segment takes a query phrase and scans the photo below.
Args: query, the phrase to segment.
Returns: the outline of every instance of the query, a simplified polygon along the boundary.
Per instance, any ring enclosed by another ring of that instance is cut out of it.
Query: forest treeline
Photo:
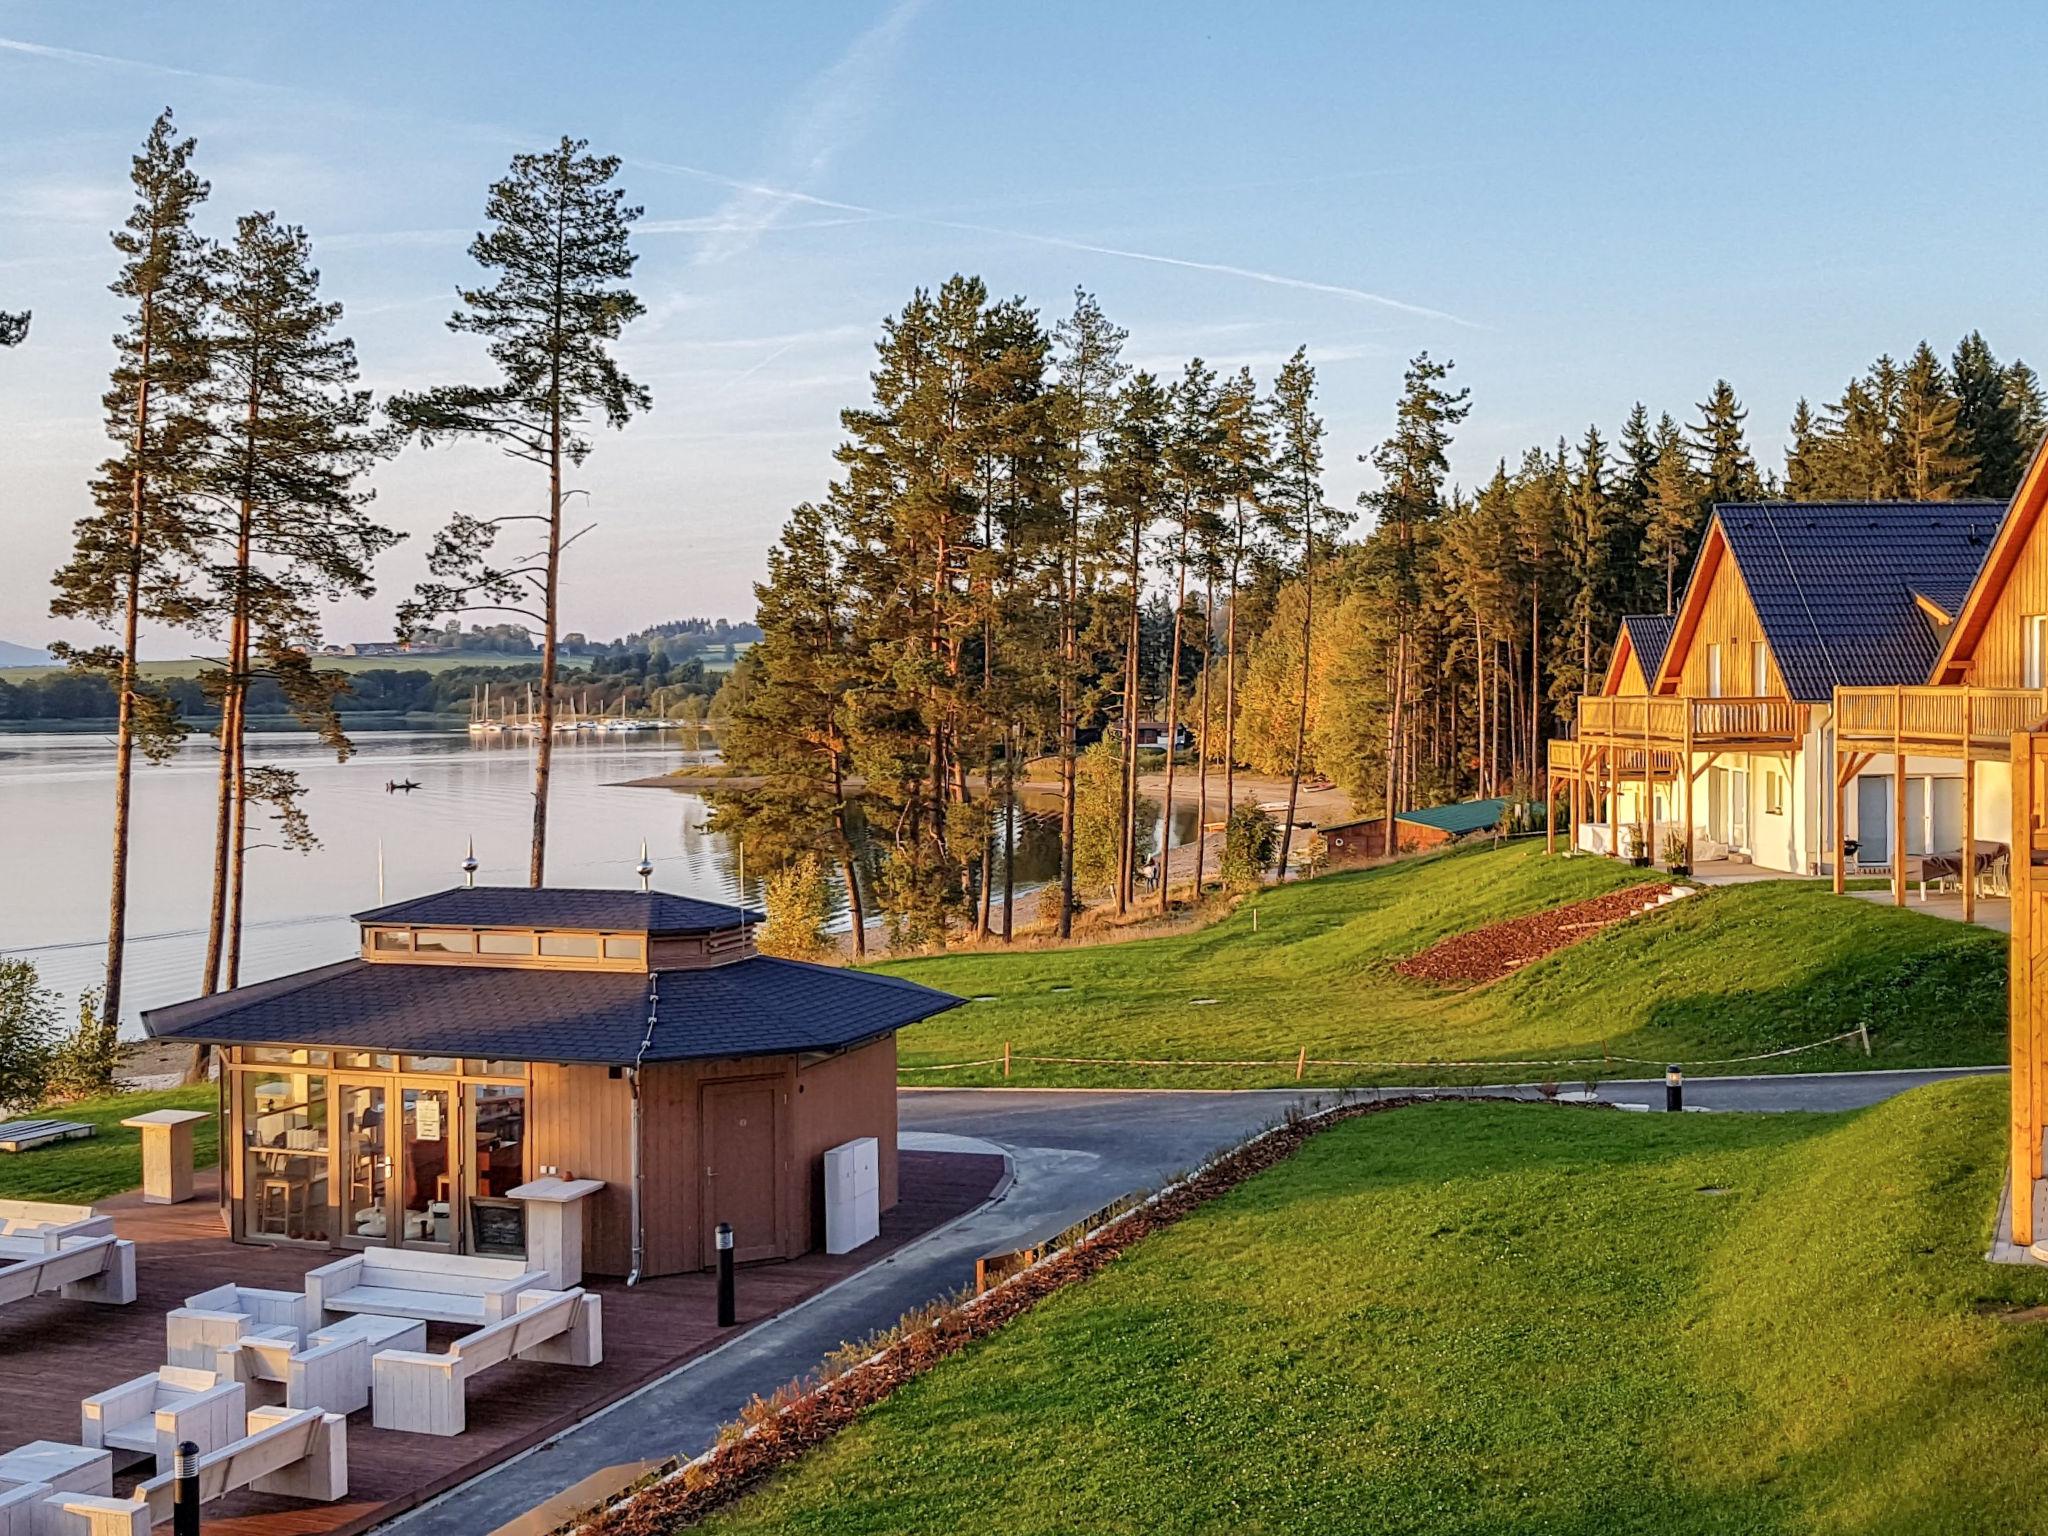
[[[1759,499],[2009,497],[2048,418],[2040,382],[2024,362],[2003,363],[1974,331],[1945,360],[1924,341],[1901,363],[1882,355],[1827,404],[1798,403],[1782,468],[1760,465],[1749,444],[1746,407],[1725,379],[1676,412],[1637,404],[1617,429],[1531,447],[1472,487],[1451,486],[1447,452],[1474,404],[1449,363],[1422,354],[1408,366],[1388,438],[1352,447],[1375,473],[1353,509],[1331,507],[1322,490],[1326,443],[1311,359],[1300,351],[1269,381],[1193,359],[1172,379],[1126,365],[1123,333],[1086,293],[1051,327],[1022,299],[992,300],[980,280],[963,276],[916,295],[881,329],[870,401],[843,411],[838,477],[790,515],[757,591],[762,638],[738,667],[721,702],[727,755],[763,786],[725,795],[719,812],[769,864],[815,858],[837,865],[856,905],[878,903],[893,941],[911,947],[1010,927],[1008,891],[996,898],[1023,765],[1046,758],[1061,782],[1062,881],[1052,909],[1063,933],[1079,900],[1073,859],[1081,751],[1106,731],[1119,741],[1117,853],[1101,894],[1121,912],[1136,902],[1138,752],[1125,717],[1191,732],[1198,745],[1183,782],[1213,823],[1235,801],[1238,766],[1288,778],[1326,774],[1368,815],[1485,793],[1530,794],[1549,736],[1603,671],[1621,614],[1672,608],[1714,504]]]

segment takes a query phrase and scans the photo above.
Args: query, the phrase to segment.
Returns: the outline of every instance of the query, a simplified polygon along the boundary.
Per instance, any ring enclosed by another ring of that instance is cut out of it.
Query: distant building
[[[1395,816],[1396,852],[1409,853],[1441,846],[1459,837],[1496,828],[1510,803],[1503,797],[1402,811]],[[1318,828],[1328,847],[1328,869],[1356,867],[1384,858],[1385,819],[1381,817],[1355,819]]]
[[[332,653],[353,657],[385,656],[405,654],[408,648],[395,641],[350,642],[331,649]]]

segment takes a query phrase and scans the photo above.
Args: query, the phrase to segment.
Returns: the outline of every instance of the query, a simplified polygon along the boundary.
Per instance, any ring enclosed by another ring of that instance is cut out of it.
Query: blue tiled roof
[[[651,1014],[656,1022],[644,1056],[650,1061],[722,1058],[837,1048],[881,1035],[960,1005],[960,998],[895,977],[757,956],[715,967],[643,973],[559,971],[460,965],[414,965],[353,960],[143,1013],[152,1036],[221,1043],[281,1043],[507,1059],[628,1064],[639,1058]]]
[[[652,891],[594,888],[481,886],[451,888],[353,914],[355,921],[478,926],[587,928],[664,935],[697,933],[732,928],[741,922],[739,907]],[[762,913],[749,910],[748,921],[762,922]]]
[[[1509,801],[1504,798],[1492,798],[1410,810],[1397,813],[1396,821],[1429,826],[1457,835],[1496,827]]]
[[[1854,502],[1724,504],[1715,510],[1755,607],[1773,657],[1792,697],[1808,702],[1829,701],[1836,686],[1916,685],[1926,682],[1941,647],[1933,623],[1913,599],[1913,592],[1953,594],[1969,590],[2007,509],[2002,501],[1960,501],[1936,503]]]
[[[1657,614],[1631,614],[1623,616],[1622,622],[1647,684],[1653,683],[1675,628],[1675,615]]]

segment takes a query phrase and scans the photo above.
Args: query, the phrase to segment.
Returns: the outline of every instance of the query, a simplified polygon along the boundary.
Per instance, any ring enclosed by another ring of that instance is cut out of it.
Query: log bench
[[[456,1340],[444,1354],[394,1350],[377,1353],[372,1362],[372,1421],[376,1428],[448,1436],[461,1434],[466,1427],[466,1383],[470,1378],[513,1358],[590,1367],[602,1362],[601,1298],[580,1289],[565,1291],[528,1290],[518,1295],[515,1313]]]
[[[526,1269],[522,1261],[389,1249],[352,1254],[306,1274],[306,1292],[315,1320],[325,1322],[331,1314],[367,1313],[474,1327],[498,1321],[512,1311],[518,1293],[547,1285],[547,1274]]]

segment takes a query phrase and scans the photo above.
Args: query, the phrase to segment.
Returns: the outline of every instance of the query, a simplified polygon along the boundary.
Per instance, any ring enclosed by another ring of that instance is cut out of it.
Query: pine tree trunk
[[[1540,581],[1532,579],[1531,606],[1531,623],[1532,631],[1529,674],[1530,680],[1528,731],[1529,755],[1528,760],[1529,782],[1532,795],[1539,778],[1541,695],[1539,668],[1540,664]]]
[[[1142,519],[1134,508],[1128,575],[1131,606],[1128,630],[1121,752],[1123,775],[1117,889],[1114,909],[1119,917],[1126,913],[1133,901],[1136,869],[1138,733],[1142,604]]]
[[[855,961],[864,960],[866,955],[865,918],[863,903],[857,877],[857,863],[848,825],[844,788],[836,748],[832,768],[834,798],[834,825],[839,846],[843,879],[846,887]]]
[[[1399,797],[1398,757],[1400,748],[1400,724],[1403,712],[1406,671],[1407,634],[1404,626],[1397,636],[1395,664],[1390,692],[1391,704],[1388,721],[1387,767],[1386,771],[1382,855],[1390,857],[1397,852],[1395,821]]]
[[[1213,639],[1212,624],[1215,586],[1212,568],[1205,585],[1202,638],[1202,668],[1199,685],[1198,796],[1193,881],[1193,898],[1197,905],[1201,902],[1205,875],[1206,833],[1209,817],[1209,764],[1211,744],[1211,670]]]
[[[239,728],[235,735],[234,758],[234,800],[225,976],[226,990],[238,987],[241,950],[247,819],[246,766],[246,737]]]
[[[1283,884],[1286,878],[1297,806],[1304,751],[1312,665],[1313,603],[1313,510],[1307,509],[1305,515],[1303,578],[1304,596],[1303,653],[1301,677],[1301,692],[1290,774],[1290,785],[1286,817],[1280,845],[1277,878]]]
[[[1017,812],[1016,767],[1021,745],[1020,732],[1012,731],[1007,735],[1004,767],[1003,906],[1001,937],[1005,944],[1012,942],[1015,893],[1014,876]]]
[[[1171,834],[1173,821],[1179,712],[1178,678],[1182,647],[1182,620],[1186,591],[1187,557],[1187,528],[1183,523],[1177,561],[1177,586],[1167,688],[1166,753],[1163,820],[1158,857],[1158,911],[1163,918],[1168,912],[1171,866]]]
[[[550,413],[549,444],[549,520],[542,609],[543,631],[539,712],[533,797],[534,803],[528,884],[537,889],[545,884],[547,824],[557,671],[558,601],[562,519],[562,423],[558,389]]]
[[[1080,491],[1074,488],[1063,564],[1065,575],[1062,608],[1059,750],[1061,789],[1059,904],[1055,930],[1060,939],[1071,938],[1074,897],[1077,808],[1078,713],[1075,692],[1078,660],[1079,547]]]

